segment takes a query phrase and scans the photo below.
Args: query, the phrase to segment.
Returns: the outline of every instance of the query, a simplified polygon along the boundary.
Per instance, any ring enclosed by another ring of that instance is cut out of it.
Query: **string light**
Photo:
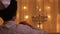
[[[26,5],[25,7],[24,5],[24,9],[27,9]]]
[[[25,19],[28,19],[29,17],[30,16],[25,16]]]
[[[49,9],[52,8],[48,6],[47,8]]]
[[[41,8],[38,10],[41,11]]]
[[[40,29],[43,29],[43,24],[41,24],[39,25],[38,23],[37,27],[39,28],[40,26]]]
[[[48,14],[48,18],[51,18],[50,14],[49,16]]]
[[[41,26],[37,25],[38,28]]]
[[[52,7],[48,6],[47,5],[46,10],[50,10],[51,8]]]

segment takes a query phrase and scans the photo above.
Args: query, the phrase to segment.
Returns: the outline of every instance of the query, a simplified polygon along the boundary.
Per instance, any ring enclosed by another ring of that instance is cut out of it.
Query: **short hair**
[[[0,10],[0,17],[2,17],[4,21],[8,21],[12,19],[13,16],[16,16],[17,6],[17,1],[15,0],[11,0],[11,1],[10,5],[6,8],[2,10]]]

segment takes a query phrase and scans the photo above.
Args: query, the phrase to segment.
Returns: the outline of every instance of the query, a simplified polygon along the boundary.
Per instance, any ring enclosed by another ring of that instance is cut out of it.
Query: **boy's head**
[[[17,7],[17,3],[16,0],[11,0],[9,5],[3,9],[1,10],[0,11],[0,17],[2,17],[4,21],[8,21],[10,20],[15,16],[16,16]],[[3,3],[3,5],[4,5],[4,4]]]

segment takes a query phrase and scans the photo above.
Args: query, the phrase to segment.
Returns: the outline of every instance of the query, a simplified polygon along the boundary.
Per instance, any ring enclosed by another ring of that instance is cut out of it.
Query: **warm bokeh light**
[[[50,6],[46,6],[45,8],[48,12],[49,10],[50,12],[51,8]]]
[[[27,9],[26,5],[25,7],[24,5],[24,9]]]
[[[47,9],[50,9],[52,7],[48,6]]]
[[[60,26],[59,27],[60,24],[58,24],[57,25],[57,32],[59,32],[60,28],[59,30]]]
[[[51,18],[50,14],[49,16],[48,14],[48,18]]]
[[[41,8],[38,10],[41,11]]]
[[[28,19],[29,16],[25,16],[25,19]]]
[[[57,32],[60,32],[60,15],[57,15],[57,25],[56,26]]]
[[[40,24],[38,24],[37,27],[41,29],[43,29],[43,24],[38,25]]]
[[[40,28],[43,29],[43,24],[40,24]]]
[[[36,26],[39,28],[39,25]]]

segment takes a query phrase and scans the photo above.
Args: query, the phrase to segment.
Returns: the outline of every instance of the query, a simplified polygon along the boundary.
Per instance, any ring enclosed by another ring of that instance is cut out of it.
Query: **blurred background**
[[[60,0],[17,0],[18,4],[17,4],[18,6],[17,9],[18,7],[17,12],[16,20],[17,24],[22,21],[27,21],[28,23],[29,24],[33,26],[34,27],[42,29],[46,31],[46,33],[60,33]],[[0,20],[0,26],[3,22],[3,19],[1,17]],[[2,8],[4,8],[3,6]],[[1,5],[0,4],[0,6],[1,6]]]

